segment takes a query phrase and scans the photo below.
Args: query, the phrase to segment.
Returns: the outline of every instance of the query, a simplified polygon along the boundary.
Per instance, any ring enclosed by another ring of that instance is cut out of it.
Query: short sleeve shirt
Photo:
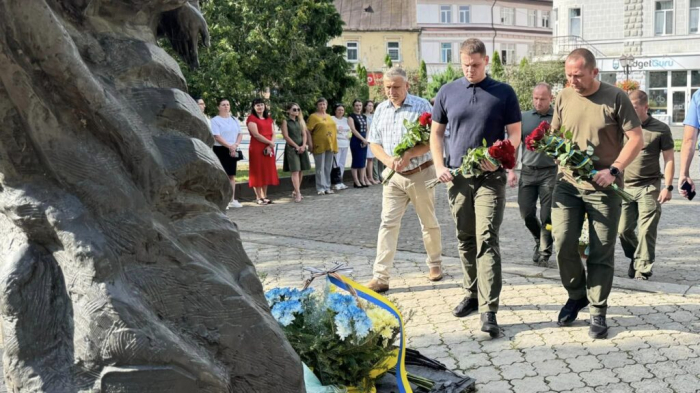
[[[683,124],[690,126],[697,129],[700,129],[700,90],[697,90],[693,95],[689,104]]]
[[[486,140],[488,146],[505,138],[505,126],[521,122],[521,113],[517,97],[511,86],[494,80],[488,76],[479,83],[471,83],[464,77],[445,85],[441,88],[436,96],[432,119],[438,123],[448,125],[450,130],[447,140],[449,162],[447,166],[455,168],[460,166],[462,158],[469,149],[482,146],[482,140]]]
[[[402,105],[397,108],[388,100],[379,104],[375,110],[370,127],[369,137],[368,141],[371,143],[381,145],[385,152],[393,157],[394,150],[400,142],[402,137],[407,131],[403,124],[405,120],[412,122],[417,122],[420,116],[426,112],[430,113],[432,108],[429,102],[422,98],[408,94]],[[431,154],[428,152],[418,157],[412,158],[409,165],[405,169],[406,171],[414,169],[431,159]]]
[[[590,96],[581,96],[571,88],[565,88],[557,96],[551,125],[554,130],[569,131],[573,132],[573,142],[582,150],[586,150],[588,146],[593,146],[595,155],[600,159],[594,162],[594,168],[598,170],[609,169],[622,150],[625,134],[624,133],[642,125],[627,94],[622,90],[614,86],[601,82],[598,90]],[[590,190],[602,190],[602,188],[590,180],[584,180],[578,184],[570,170],[560,167],[560,179],[564,179],[581,189]],[[622,179],[618,177],[617,181],[618,187],[623,185]]]
[[[644,147],[635,159],[626,168],[624,174],[624,186],[643,187],[649,185],[655,185],[659,187],[662,176],[661,169],[659,162],[659,157],[662,152],[674,149],[674,142],[671,131],[668,125],[650,116],[642,124]]]
[[[211,133],[216,136],[220,136],[229,144],[235,143],[238,136],[240,134],[241,128],[238,120],[233,117],[223,117],[217,116],[210,120]],[[215,140],[214,146],[222,146],[219,142]]]
[[[313,145],[313,154],[322,154],[327,151],[337,152],[338,150],[336,135],[337,135],[337,129],[336,124],[330,115],[326,114],[323,116],[313,113],[307,118],[307,128],[311,133]]]
[[[545,121],[551,124],[553,113],[551,106],[547,113],[541,114],[534,110],[522,112],[522,141],[537,128],[542,121]],[[523,165],[537,167],[552,167],[556,166],[555,162],[545,154],[531,151],[523,148],[522,159],[521,161]]]

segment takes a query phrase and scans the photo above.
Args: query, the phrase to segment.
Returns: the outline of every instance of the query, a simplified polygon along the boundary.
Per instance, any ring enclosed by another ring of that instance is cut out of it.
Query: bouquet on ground
[[[395,367],[398,358],[397,339],[400,332],[398,320],[387,311],[354,296],[337,292],[329,282],[322,292],[316,292],[312,289],[274,288],[265,294],[273,316],[280,324],[288,340],[306,366],[313,374],[313,383],[307,382],[307,390],[311,391],[312,386],[318,387],[317,391],[327,391],[326,387],[332,391],[365,392],[374,392],[374,381]],[[430,390],[434,384],[430,381],[419,377],[411,376],[411,382]]]
[[[396,157],[400,157],[407,151],[416,146],[428,144],[430,136],[430,129],[432,122],[432,115],[425,111],[419,118],[417,122],[410,122],[406,119],[404,119],[404,126],[408,132],[403,135],[399,143],[394,149],[393,154]],[[395,173],[396,172],[392,169],[382,182],[383,184],[387,184],[388,182]]]
[[[470,149],[463,158],[460,167],[450,171],[453,177],[460,175],[473,177],[482,175],[484,172],[481,168],[481,163],[483,159],[490,162],[496,166],[501,166],[506,169],[513,169],[516,161],[515,156],[515,148],[509,140],[498,140],[492,146],[488,147],[485,139],[483,139],[481,147]],[[426,188],[432,188],[441,182],[438,178],[426,182]]]
[[[594,169],[593,162],[599,159],[594,153],[594,147],[589,145],[584,152],[572,141],[573,133],[562,129],[559,134],[555,133],[551,128],[549,123],[544,121],[525,139],[525,146],[528,150],[536,152],[543,153],[552,158],[559,161],[559,165],[566,168],[572,172],[575,179],[579,183],[584,180],[591,180],[598,171]],[[620,188],[613,182],[609,187],[613,189],[622,199],[629,202],[633,200],[632,196]]]

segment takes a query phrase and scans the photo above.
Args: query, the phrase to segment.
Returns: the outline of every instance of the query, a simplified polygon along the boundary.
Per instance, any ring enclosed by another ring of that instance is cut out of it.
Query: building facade
[[[437,0],[416,0],[417,23],[421,30],[420,43],[420,53],[427,66],[430,75],[444,70],[448,64],[459,65],[459,46],[466,38],[479,38],[484,42],[489,56],[497,51],[505,64],[515,64],[541,50],[537,46],[551,47],[552,27],[551,13],[552,9],[552,1],[526,0],[521,1],[517,0],[504,1],[466,0],[451,1]]]
[[[629,79],[637,81],[650,97],[650,109],[655,116],[672,125],[681,125],[690,97],[700,86],[700,0],[554,0],[553,19],[553,55],[561,57],[576,47],[587,47],[597,56],[601,81],[613,84]],[[622,56],[633,56],[629,67],[623,67]]]
[[[415,22],[415,0],[380,0],[368,1],[346,0],[335,0],[334,3],[345,24],[342,36],[336,38],[331,41],[330,45],[341,45],[347,47],[346,58],[353,65],[362,64],[368,71],[369,84],[373,85],[376,79],[380,78],[385,68],[385,58],[389,54],[393,65],[399,65],[408,70],[417,70],[420,64],[419,45],[419,29]]]

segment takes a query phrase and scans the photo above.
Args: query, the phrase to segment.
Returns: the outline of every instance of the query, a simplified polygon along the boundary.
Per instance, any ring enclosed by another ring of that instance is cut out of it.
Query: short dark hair
[[[262,98],[256,98],[252,100],[251,109],[251,115],[256,116],[254,117],[260,118],[257,114],[255,107],[258,104],[266,104],[266,101]],[[266,119],[269,117],[269,113],[267,109],[267,105],[265,105],[265,110],[264,110],[262,119]]]
[[[591,51],[587,49],[583,48],[579,48],[574,50],[567,56],[566,61],[582,59],[584,60],[584,67],[591,69],[594,69],[596,66],[596,61],[595,57]]]
[[[358,99],[354,99],[352,103],[353,108],[355,104],[359,102],[360,103],[362,104],[362,101]],[[364,110],[364,107],[363,108]]]
[[[337,103],[333,105],[333,115],[334,115],[338,108],[342,107],[344,110],[345,106],[341,103]]]
[[[217,107],[220,106],[223,101],[229,101],[230,104],[230,100],[226,98],[221,98],[217,100]]]
[[[648,94],[641,90],[634,90],[628,94],[631,101],[637,101],[641,104],[643,105],[647,105],[648,103]]]
[[[552,90],[551,85],[546,82],[538,82],[533,89],[533,91],[540,87],[543,87],[547,89],[550,95],[552,94]]]
[[[326,98],[322,97],[320,97],[316,100],[315,105],[316,106],[318,106],[318,104],[323,102],[327,102]]]
[[[469,38],[462,43],[460,48],[460,52],[469,55],[476,54],[480,54],[485,57],[486,55],[486,48],[484,43],[480,40],[476,38]]]
[[[375,105],[373,101],[372,100],[368,100],[364,102],[363,107],[363,112],[365,112],[367,111],[367,107],[370,103],[374,106]]]

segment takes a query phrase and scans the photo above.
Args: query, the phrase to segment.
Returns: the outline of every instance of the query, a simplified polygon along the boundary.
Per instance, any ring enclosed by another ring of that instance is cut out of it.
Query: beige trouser
[[[374,277],[382,283],[388,283],[389,277],[389,271],[393,266],[402,218],[408,206],[409,202],[413,204],[421,225],[424,246],[428,256],[426,262],[429,267],[441,267],[441,230],[436,217],[434,205],[435,189],[426,189],[425,182],[434,179],[436,175],[434,165],[411,175],[406,176],[395,174],[383,188],[383,192],[381,222],[378,234],[377,251],[374,267]],[[383,174],[383,178],[388,174],[386,169]]]

